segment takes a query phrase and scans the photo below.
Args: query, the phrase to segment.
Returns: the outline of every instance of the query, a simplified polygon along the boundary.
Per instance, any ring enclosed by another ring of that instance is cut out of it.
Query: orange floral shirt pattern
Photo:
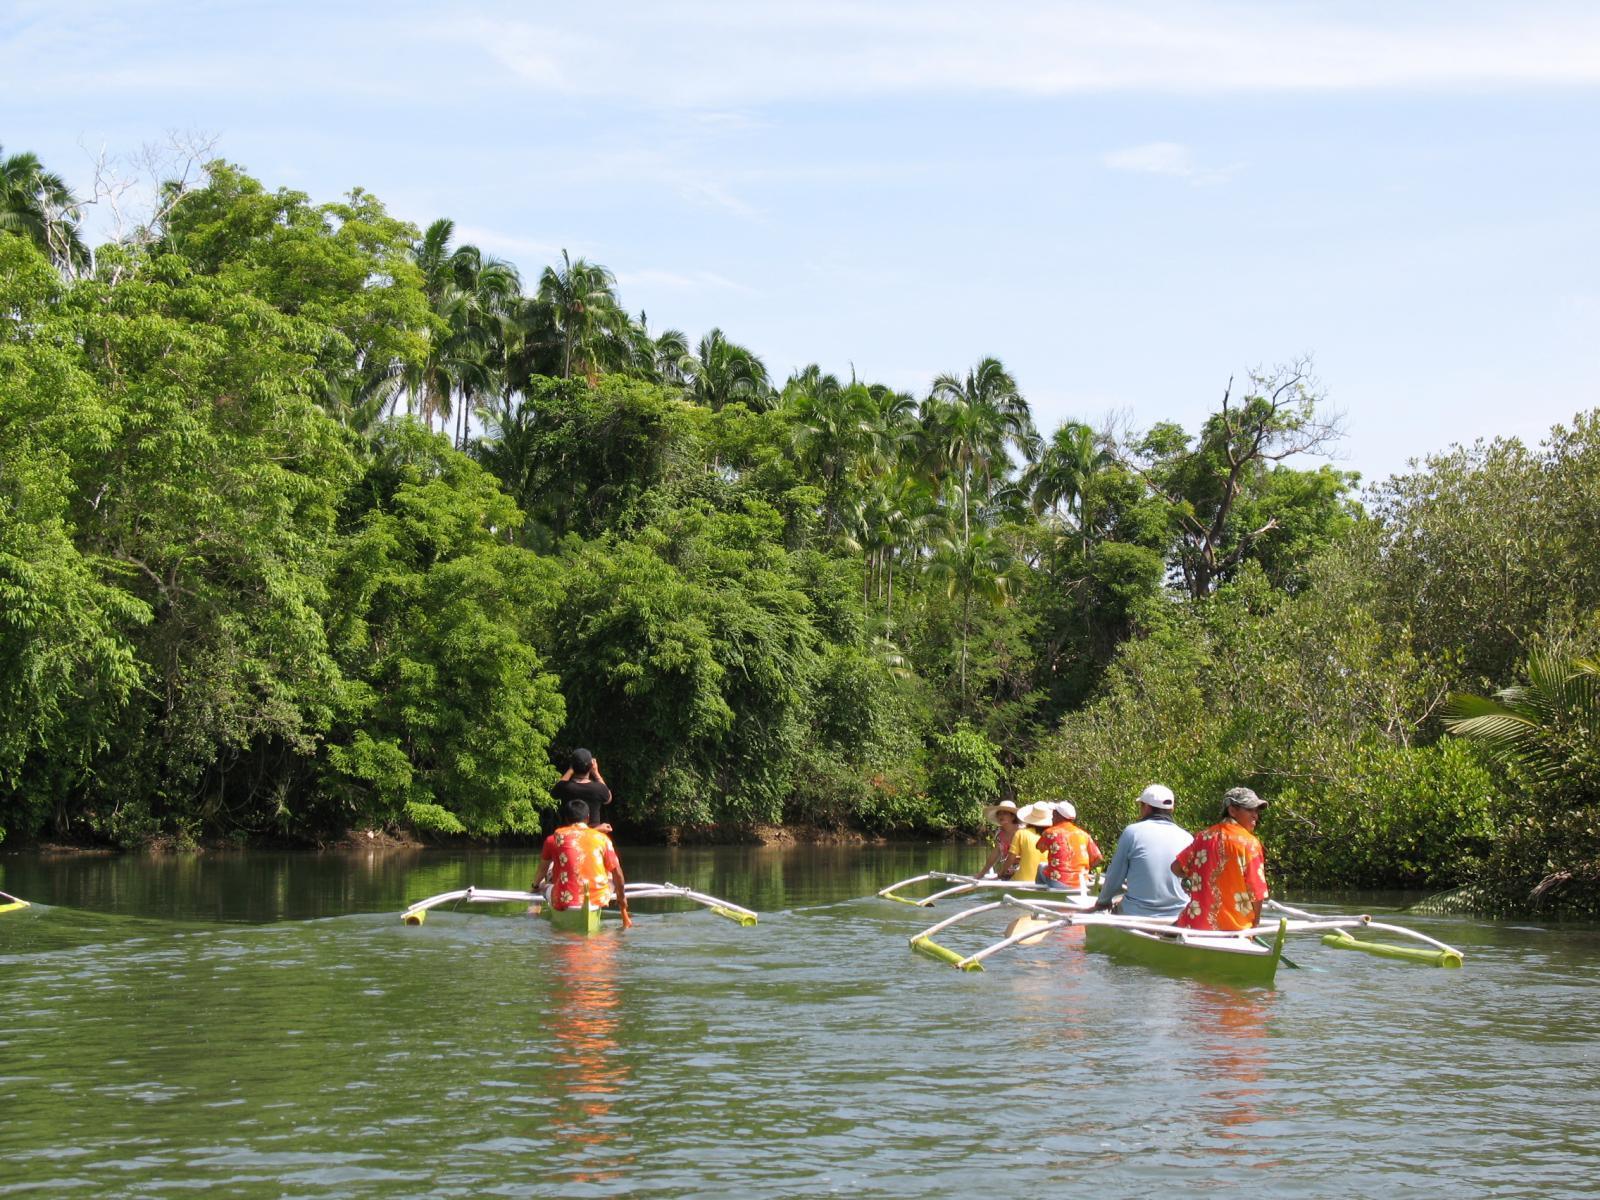
[[[1047,851],[1048,857],[1044,872],[1047,877],[1069,888],[1083,887],[1087,869],[1103,859],[1103,854],[1089,833],[1071,822],[1059,822],[1040,836],[1039,846]]]
[[[1186,849],[1178,854],[1173,864],[1180,869],[1184,886],[1190,893],[1190,902],[1176,922],[1180,927],[1216,930],[1236,930],[1254,927],[1256,906],[1268,897],[1263,846],[1254,835],[1230,818],[1200,832]]]
[[[615,895],[610,873],[620,867],[612,841],[606,835],[585,825],[572,825],[559,828],[544,841],[542,860],[550,864],[551,904],[557,910],[581,907],[586,890],[591,905],[603,906],[613,902]]]

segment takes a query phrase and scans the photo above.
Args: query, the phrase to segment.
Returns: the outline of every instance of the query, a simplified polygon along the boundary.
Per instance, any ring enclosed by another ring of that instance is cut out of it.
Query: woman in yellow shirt
[[[1019,828],[1013,835],[1005,863],[1012,868],[1008,877],[1019,883],[1037,883],[1040,865],[1046,860],[1047,851],[1039,847],[1039,834],[1054,822],[1051,805],[1035,802],[1018,811]]]

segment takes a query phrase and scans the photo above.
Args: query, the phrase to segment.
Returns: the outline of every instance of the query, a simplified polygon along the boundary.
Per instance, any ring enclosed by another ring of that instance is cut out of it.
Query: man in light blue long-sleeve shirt
[[[1171,870],[1173,859],[1190,844],[1193,836],[1175,823],[1172,816],[1176,800],[1170,788],[1152,783],[1139,797],[1140,817],[1121,832],[1114,855],[1106,869],[1096,905],[1097,911],[1109,908],[1125,884],[1127,889],[1118,910],[1123,915],[1175,921],[1191,899]]]

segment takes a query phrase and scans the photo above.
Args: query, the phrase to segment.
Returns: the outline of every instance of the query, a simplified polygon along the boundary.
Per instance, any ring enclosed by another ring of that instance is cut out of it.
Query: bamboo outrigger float
[[[571,932],[592,933],[599,931],[603,909],[585,902],[581,907],[564,910],[555,910],[542,892],[469,887],[429,897],[410,906],[401,914],[404,924],[422,925],[428,911],[445,905],[476,904],[520,904],[536,908],[536,914],[545,917],[556,928]],[[625,888],[628,902],[663,899],[689,901],[742,926],[756,925],[758,918],[755,912],[730,902],[671,883],[628,883]]]
[[[1170,970],[1219,977],[1237,982],[1270,985],[1283,958],[1283,943],[1289,934],[1318,933],[1326,946],[1428,965],[1459,968],[1464,960],[1460,951],[1414,930],[1375,921],[1368,915],[1323,917],[1268,900],[1265,907],[1277,920],[1242,931],[1181,930],[1169,922],[1084,911],[1079,906],[1008,895],[997,901],[979,905],[941,921],[909,939],[912,950],[967,971],[982,970],[984,960],[1010,946],[1035,943],[1051,930],[1072,924],[1084,928],[1086,949]],[[1005,938],[965,956],[932,940],[935,935],[970,918],[1008,908],[1020,914]],[[1351,935],[1351,930],[1383,932],[1423,943],[1415,946],[1359,940]]]
[[[899,903],[921,907],[930,907],[940,900],[981,892],[1003,892],[1007,894],[1024,894],[1052,898],[1057,901],[1087,912],[1096,903],[1094,894],[1086,890],[1065,890],[1040,884],[990,877],[980,877],[935,871],[902,880],[877,891],[877,897]],[[896,894],[901,890],[932,881],[951,885],[926,896],[915,898]]]
[[[0,891],[0,914],[16,911],[30,907],[29,902]]]

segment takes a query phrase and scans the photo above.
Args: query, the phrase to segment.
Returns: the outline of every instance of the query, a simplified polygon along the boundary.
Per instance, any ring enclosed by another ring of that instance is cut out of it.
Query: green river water
[[[701,911],[641,914],[634,929],[581,938],[503,911],[435,912],[420,929],[398,921],[405,903],[460,886],[526,887],[538,863],[534,853],[242,854],[163,859],[0,856],[0,887],[36,903],[0,918],[0,1196],[1010,1196],[1576,1196],[1600,1194],[1600,930],[1450,918],[1403,920],[1467,952],[1460,972],[1390,962],[1297,941],[1274,989],[1242,989],[1160,974],[1082,952],[1079,932],[997,956],[986,973],[964,974],[909,953],[906,937],[943,915],[873,899],[877,887],[922,870],[975,868],[978,847],[624,849],[629,879],[685,883],[761,911],[761,924],[745,929]],[[1384,911],[1370,897],[1317,909]]]

